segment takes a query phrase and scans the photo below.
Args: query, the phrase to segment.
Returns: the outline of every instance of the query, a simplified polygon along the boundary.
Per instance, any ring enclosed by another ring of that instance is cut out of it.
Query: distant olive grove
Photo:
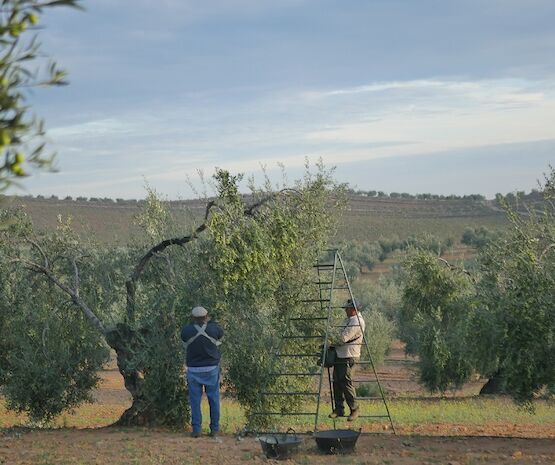
[[[413,194],[409,193],[387,192],[372,190],[363,190],[347,187],[345,191],[348,195],[381,199],[393,199],[401,200],[405,199],[420,200],[451,200],[474,201],[483,201],[487,200],[485,196],[481,194],[464,194],[466,195],[419,193]],[[67,196],[47,195],[38,194],[37,196],[29,195],[19,196],[23,199],[30,199],[60,201],[91,202],[101,202],[121,204],[130,204],[144,202],[144,199],[99,197],[95,196]],[[496,193],[494,199],[498,203],[505,201],[511,202],[522,201],[530,201],[537,200],[540,196],[540,191],[536,189],[531,189],[530,192],[522,191],[511,192],[504,194],[500,193]],[[174,202],[186,202],[186,200]]]

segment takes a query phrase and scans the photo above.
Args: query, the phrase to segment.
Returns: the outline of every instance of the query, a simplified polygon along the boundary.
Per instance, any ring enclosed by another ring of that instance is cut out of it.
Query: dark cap
[[[354,299],[348,299],[347,303],[345,308],[353,308],[358,309],[358,302]]]

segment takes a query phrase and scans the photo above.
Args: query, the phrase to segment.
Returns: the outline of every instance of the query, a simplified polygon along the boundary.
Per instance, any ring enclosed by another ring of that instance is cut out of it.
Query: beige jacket
[[[342,323],[343,328],[341,330],[339,337],[339,343],[336,347],[336,353],[338,358],[360,358],[361,348],[363,341],[363,335],[365,328],[365,322],[360,312],[357,312],[357,315],[345,319]]]

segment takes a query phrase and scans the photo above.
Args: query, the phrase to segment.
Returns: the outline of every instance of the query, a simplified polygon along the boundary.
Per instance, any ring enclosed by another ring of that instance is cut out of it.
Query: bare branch
[[[436,257],[436,259],[440,261],[446,265],[450,270],[455,271],[461,272],[467,275],[474,281],[474,278],[472,274],[467,270],[461,267],[456,266],[450,263],[446,260],[440,257]]]
[[[92,325],[103,335],[106,336],[107,331],[103,323],[81,298],[79,296],[75,291],[59,280],[57,276],[48,268],[26,259],[13,259],[12,262],[20,262],[27,268],[33,271],[44,275],[53,283],[70,297],[74,304],[78,306]]]
[[[287,188],[271,194],[257,202],[245,209],[244,214],[247,216],[253,216],[254,212],[259,208],[270,201],[278,197],[283,194],[293,194],[300,197],[302,195],[297,189]]]
[[[30,243],[33,247],[35,247],[43,258],[44,262],[44,268],[49,268],[49,264],[48,259],[45,253],[38,243],[30,238],[26,237],[25,240]]]
[[[168,247],[174,245],[182,246],[191,241],[197,238],[197,236],[207,228],[207,222],[211,209],[217,206],[216,201],[212,200],[207,204],[204,217],[204,222],[195,229],[191,235],[178,238],[167,239],[159,243],[150,249],[140,260],[130,277],[130,280],[137,281],[149,260],[155,255],[163,251]]]
[[[216,200],[211,200],[206,207],[204,218],[204,222],[195,229],[191,235],[181,237],[177,238],[167,239],[154,246],[141,258],[126,282],[127,298],[127,317],[128,323],[134,322],[135,316],[135,302],[136,284],[150,259],[156,255],[162,252],[167,248],[174,245],[182,246],[198,238],[199,235],[208,228],[207,222],[212,208],[218,207]],[[281,195],[286,195],[293,194],[299,196],[302,194],[297,190],[293,189],[284,189],[273,193],[244,209],[244,216],[253,216],[256,210],[271,200]]]
[[[80,280],[79,279],[79,270],[75,258],[72,258],[71,261],[72,264],[74,269],[74,292],[77,297],[79,297]]]
[[[178,238],[167,239],[159,243],[153,247],[141,258],[126,282],[127,300],[127,317],[128,323],[134,322],[135,308],[135,303],[136,283],[140,277],[150,259],[156,255],[162,252],[167,248],[173,245],[183,246],[195,239],[207,228],[207,222],[211,209],[217,206],[216,201],[212,200],[207,204],[204,217],[204,222],[195,229],[191,235],[185,236]]]

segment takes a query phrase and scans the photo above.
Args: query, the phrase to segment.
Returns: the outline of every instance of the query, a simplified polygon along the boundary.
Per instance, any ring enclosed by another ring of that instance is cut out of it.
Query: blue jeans
[[[191,407],[191,419],[193,432],[200,433],[202,424],[201,401],[203,386],[208,399],[210,410],[210,430],[215,433],[219,431],[220,409],[220,368],[218,367],[208,372],[194,373],[187,371],[187,378],[189,394],[189,398]]]

